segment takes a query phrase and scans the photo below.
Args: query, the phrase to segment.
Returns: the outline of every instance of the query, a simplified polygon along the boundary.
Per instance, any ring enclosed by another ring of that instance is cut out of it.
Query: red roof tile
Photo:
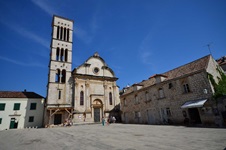
[[[0,98],[44,98],[44,97],[40,95],[33,92],[26,92],[12,91],[0,91]]]

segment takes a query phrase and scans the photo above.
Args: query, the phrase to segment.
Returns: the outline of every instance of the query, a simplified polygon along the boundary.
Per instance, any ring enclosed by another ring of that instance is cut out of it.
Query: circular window
[[[99,71],[99,68],[95,67],[93,71],[96,75]]]

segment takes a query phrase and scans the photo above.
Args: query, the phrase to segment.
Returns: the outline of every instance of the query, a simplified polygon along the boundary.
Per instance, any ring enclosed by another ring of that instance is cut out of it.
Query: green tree
[[[215,99],[219,98],[225,95],[226,95],[226,76],[223,71],[221,71],[218,67],[217,69],[220,74],[221,78],[219,78],[219,80],[218,84],[216,84],[214,88],[215,88],[215,92],[213,96],[214,96]]]
[[[219,80],[217,84],[213,77],[213,75],[209,74],[208,73],[208,77],[214,88],[215,92],[213,95],[213,98],[216,100],[221,97],[225,95],[226,95],[226,76],[222,70],[218,68],[216,70],[218,71],[221,77],[219,78],[218,76],[218,80]]]

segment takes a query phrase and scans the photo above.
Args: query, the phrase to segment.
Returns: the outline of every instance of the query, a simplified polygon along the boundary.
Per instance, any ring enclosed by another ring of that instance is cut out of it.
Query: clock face
[[[99,68],[95,67],[93,70],[93,71],[96,75],[99,71]]]

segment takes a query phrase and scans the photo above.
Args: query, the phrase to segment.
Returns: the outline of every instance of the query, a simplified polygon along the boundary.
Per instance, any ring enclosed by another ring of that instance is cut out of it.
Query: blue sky
[[[118,79],[117,83],[120,89],[129,84],[131,85],[140,81],[147,79],[154,74],[163,73],[209,54],[210,52],[206,45],[209,44],[214,58],[216,59],[226,55],[226,0],[85,0],[87,1],[78,0],[0,0],[0,63],[1,67],[0,80],[0,90],[22,91],[26,89],[37,93],[46,96],[48,73],[48,68],[50,48],[51,34],[52,29],[51,24],[53,14],[74,20],[73,47],[73,57],[72,70],[80,65],[87,59],[96,52],[105,60],[109,67],[113,69]]]

